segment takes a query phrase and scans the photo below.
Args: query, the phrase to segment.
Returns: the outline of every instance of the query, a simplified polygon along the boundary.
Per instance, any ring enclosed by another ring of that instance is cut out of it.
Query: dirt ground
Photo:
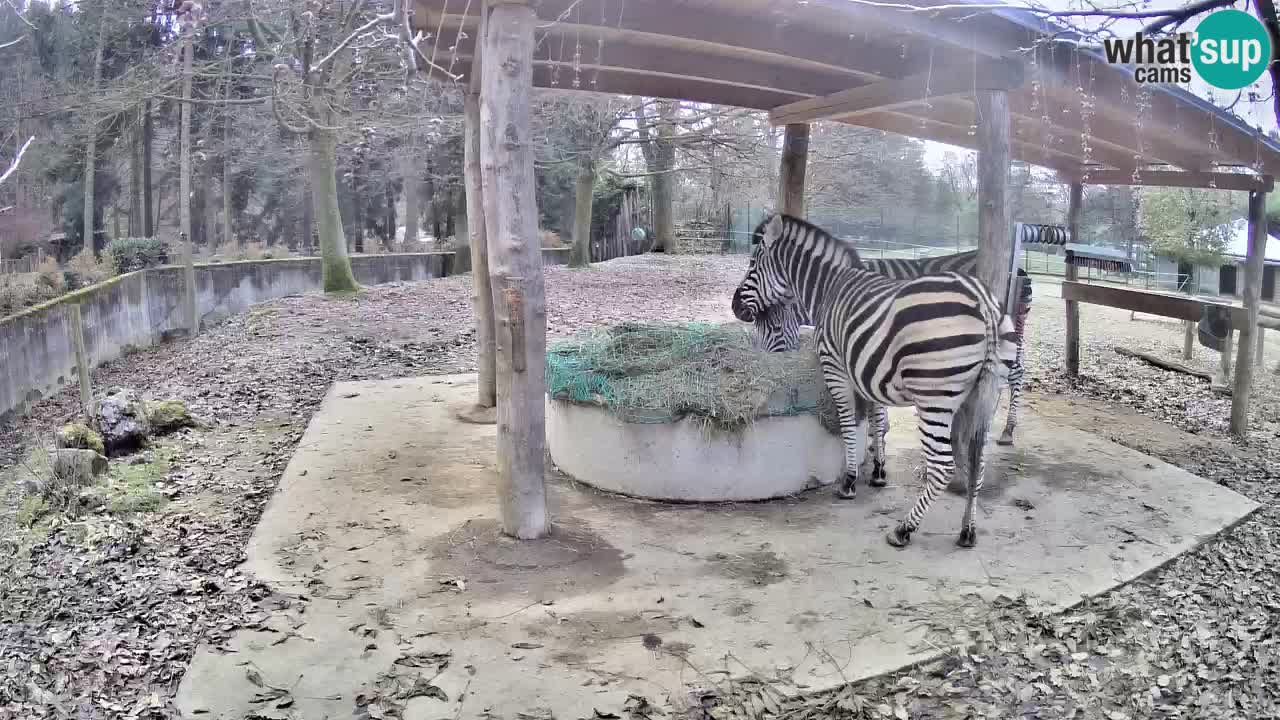
[[[11,522],[16,499],[11,488],[0,489],[0,621],[0,717],[177,717],[171,700],[197,642],[217,644],[238,628],[255,628],[270,610],[306,602],[272,594],[238,571],[248,536],[315,407],[331,382],[474,370],[469,275],[421,283],[375,287],[347,301],[306,295],[263,304],[196,337],[140,352],[94,372],[96,386],[125,385],[151,396],[186,400],[201,424],[172,440],[179,454],[162,488],[169,501],[159,512],[119,519],[97,515],[34,537]],[[1114,353],[1114,344],[1175,358],[1182,347],[1178,324],[1129,318],[1128,312],[1083,306],[1082,379],[1070,384],[1061,374],[1063,307],[1053,282],[1036,282],[1028,339],[1029,400],[1035,411],[1165,460],[1263,502],[1263,509],[1221,538],[1137,582],[1057,616],[1038,616],[1015,598],[990,606],[988,628],[968,654],[855,685],[819,698],[773,699],[766,685],[735,689],[763,714],[834,717],[1103,717],[1280,717],[1280,663],[1276,479],[1280,472],[1280,381],[1270,372],[1280,358],[1280,336],[1268,345],[1267,371],[1258,373],[1248,440],[1242,445],[1225,435],[1230,399],[1213,394],[1205,381],[1157,369]],[[728,299],[745,265],[745,258],[649,256],[612,261],[587,271],[547,268],[548,330],[554,336],[622,320],[729,320]],[[74,415],[75,393],[65,392],[41,401],[19,425],[0,428],[0,465],[11,466],[27,445]],[[1193,364],[1214,370],[1218,355],[1198,346]],[[719,700],[708,701],[709,716],[736,714]],[[650,717],[651,710],[637,706],[631,716]]]

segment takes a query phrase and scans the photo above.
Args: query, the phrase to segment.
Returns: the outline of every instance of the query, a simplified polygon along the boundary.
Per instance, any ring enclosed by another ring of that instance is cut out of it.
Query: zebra
[[[904,547],[939,493],[946,487],[959,459],[967,480],[967,502],[958,544],[968,548],[976,544],[975,501],[983,481],[985,442],[1001,382],[1006,381],[1017,355],[1014,325],[979,279],[950,271],[899,281],[861,268],[855,251],[817,226],[789,215],[773,214],[763,219],[754,232],[755,248],[746,274],[733,295],[732,309],[738,320],[753,322],[770,307],[798,301],[814,322],[820,371],[838,411],[846,455],[841,495],[855,494],[867,405],[915,406],[926,465],[926,486],[905,518],[886,535],[889,544]],[[953,444],[952,424],[973,432]]]
[[[800,326],[812,324],[803,307],[795,302],[780,306],[769,307],[754,323],[758,346],[768,352],[781,352],[799,349],[800,343]],[[861,260],[862,268],[895,279],[911,279],[922,275],[950,271],[968,275],[976,274],[977,250],[955,254],[917,259],[893,259]],[[1015,331],[1018,337],[1016,363],[1009,375],[1010,400],[1005,426],[996,444],[1011,445],[1019,417],[1024,371],[1025,323],[1032,297],[1032,284],[1026,272],[1019,267],[1020,292],[1013,316]],[[886,463],[885,444],[889,426],[887,408],[876,404],[870,411],[872,430],[869,458],[871,462],[871,484],[884,485]]]

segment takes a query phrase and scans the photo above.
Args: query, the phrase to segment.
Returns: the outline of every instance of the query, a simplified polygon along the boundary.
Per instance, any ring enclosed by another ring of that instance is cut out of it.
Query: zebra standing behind
[[[854,250],[821,229],[798,218],[777,214],[765,218],[755,230],[756,247],[745,276],[733,295],[732,309],[737,318],[750,323],[769,308],[797,301],[815,322],[819,366],[838,413],[846,453],[842,492],[849,497],[855,491],[868,404],[915,407],[925,461],[926,486],[906,517],[886,536],[890,545],[905,547],[937,495],[946,487],[960,459],[967,481],[967,502],[958,544],[967,548],[976,544],[975,501],[983,481],[985,441],[1001,382],[1006,381],[1017,355],[1013,323],[978,279],[955,273],[932,274],[909,280],[895,280],[861,268]],[[968,416],[958,426],[972,431],[969,437],[952,438],[957,412]]]
[[[976,275],[977,250],[954,254],[916,259],[892,259],[860,260],[864,269],[895,279],[908,279],[948,271],[968,275]],[[800,347],[800,326],[813,324],[802,306],[796,302],[772,307],[757,317],[755,324],[758,346],[769,352],[793,351]],[[1022,387],[1025,371],[1024,361],[1025,323],[1032,297],[1032,283],[1026,272],[1019,268],[1020,293],[1012,316],[1018,340],[1016,362],[1009,375],[1009,407],[1003,432],[996,443],[1011,446],[1020,414]],[[872,430],[870,450],[872,484],[883,484],[885,476],[885,440],[888,430],[888,416],[886,407],[877,405],[870,411]]]

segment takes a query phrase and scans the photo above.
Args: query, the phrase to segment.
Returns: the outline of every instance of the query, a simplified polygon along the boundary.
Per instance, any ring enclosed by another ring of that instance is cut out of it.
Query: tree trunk
[[[650,185],[652,209],[653,252],[674,252],[673,176],[675,152],[674,143],[674,127],[672,122],[678,103],[663,101],[658,103],[658,120],[654,139],[642,145],[650,178]],[[647,122],[642,118],[642,126]]]
[[[485,226],[490,236],[491,280],[497,327],[497,460],[502,531],[523,540],[542,537],[549,531],[545,486],[545,295],[538,230],[538,213],[532,189],[536,186],[530,124],[535,13],[529,5],[506,3],[489,6],[483,46],[480,121],[482,178],[486,217]]]
[[[351,292],[358,289],[351,267],[339,209],[336,170],[336,136],[331,132],[313,130],[310,135],[310,179],[315,219],[318,226],[320,248],[322,260],[322,285],[324,292]]]
[[[391,178],[388,174],[384,187],[384,217],[382,223],[382,243],[386,252],[393,252],[397,225],[396,196],[394,184]]]
[[[364,226],[365,222],[364,213],[365,199],[363,195],[364,189],[364,162],[358,159],[352,169],[351,189],[353,214],[352,223],[354,253],[364,253]]]
[[[192,94],[192,77],[193,43],[190,29],[183,30],[181,43],[182,63],[182,102],[180,106],[180,170],[179,193],[180,231],[185,242],[194,242],[191,211],[191,119],[193,107],[190,101]]]
[[[153,126],[150,100],[146,100],[143,105],[142,156],[142,189],[143,235],[152,238],[155,234],[155,218],[153,214],[152,189],[152,150]]]
[[[444,234],[446,238],[452,238],[456,239],[455,226],[454,222],[456,203],[454,199],[455,190],[450,185],[445,194],[445,199],[446,205]]]
[[[95,217],[96,149],[97,137],[97,114],[91,109],[88,114],[87,137],[85,148],[85,168],[83,186],[82,253],[91,253],[96,256],[98,252]],[[106,15],[104,11],[98,22],[98,32],[93,61],[91,93],[96,93],[100,82],[105,40]]]
[[[421,190],[421,174],[416,167],[416,150],[411,140],[409,149],[401,157],[401,175],[405,200],[405,217],[406,223],[403,241],[405,251],[412,247],[408,243],[417,241],[419,230],[419,197]]]
[[[478,408],[492,408],[496,405],[494,297],[491,290],[489,256],[487,241],[485,207],[481,176],[480,157],[480,102],[478,94],[468,93],[465,100],[465,135],[464,164],[471,268],[473,279],[473,304],[477,328]]]
[[[309,173],[305,173],[301,183],[303,199],[302,220],[302,237],[298,247],[303,255],[313,252],[316,242],[315,238],[314,221],[315,217],[312,185],[309,178]]]
[[[239,243],[233,241],[231,205],[231,137],[232,115],[230,101],[232,83],[231,74],[231,51],[228,49],[224,73],[224,90],[223,125],[221,194],[222,198],[222,239],[224,244],[229,247],[239,247]]]
[[[144,232],[144,215],[142,195],[142,186],[143,182],[142,171],[143,158],[142,154],[143,122],[141,110],[136,124],[132,129],[130,136],[130,174],[128,234],[131,237],[142,237]]]
[[[584,155],[579,164],[575,190],[575,213],[570,261],[570,266],[575,268],[588,267],[591,261],[591,236],[593,193],[595,174],[593,161]]]

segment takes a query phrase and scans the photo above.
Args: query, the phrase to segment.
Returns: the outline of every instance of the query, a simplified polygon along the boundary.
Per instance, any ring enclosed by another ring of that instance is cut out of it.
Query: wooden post
[[[530,122],[535,12],[524,0],[493,0],[488,7],[482,50],[480,101],[480,147],[486,234],[488,238],[491,287],[496,321],[497,459],[502,531],[523,540],[545,536],[549,529],[544,481],[545,426],[545,295],[534,188],[535,184]]]
[[[1066,340],[1065,357],[1066,371],[1069,377],[1078,377],[1080,356],[1080,329],[1079,302],[1069,300],[1065,302],[1066,308]],[[1068,241],[1073,243],[1077,241],[1083,194],[1083,183],[1075,182],[1070,185],[1069,203],[1067,217]],[[1078,281],[1078,267],[1068,262],[1065,266],[1065,279],[1069,281]],[[1064,259],[1068,259],[1064,252]]]
[[[489,257],[485,221],[485,212],[480,163],[480,106],[479,85],[473,73],[473,91],[466,94],[465,105],[464,177],[466,188],[467,213],[473,284],[473,305],[476,323],[478,382],[477,409],[490,409],[496,406],[494,305],[490,281]]]
[[[1256,349],[1254,361],[1254,365],[1260,368],[1264,365],[1265,334],[1266,329],[1258,325],[1256,332],[1257,332]]]
[[[76,362],[80,393],[80,403],[88,423],[92,425],[95,411],[91,385],[91,367],[87,355],[81,307],[79,303],[69,303],[67,307],[68,313],[67,319],[69,336],[73,346]]]
[[[1011,125],[1007,91],[998,90],[981,90],[976,93],[977,105],[976,137],[978,154],[977,161],[979,213],[978,218],[979,244],[977,274],[995,298],[1004,299],[1009,286],[1009,271],[1012,248],[1012,236],[1009,219],[1009,206],[1007,201],[1010,164],[1010,147]]]
[[[183,247],[184,279],[185,292],[184,299],[184,321],[190,337],[195,337],[199,330],[199,321],[197,304],[196,279],[194,264],[194,242],[183,232],[181,238]]]
[[[810,128],[807,123],[786,124],[780,163],[778,205],[780,212],[799,217],[804,216],[805,202],[805,185]]]
[[[1252,386],[1255,334],[1258,320],[1267,233],[1267,223],[1265,215],[1266,193],[1261,191],[1252,191],[1249,197],[1249,238],[1242,297],[1247,316],[1244,326],[1240,328],[1239,350],[1237,354],[1230,426],[1231,432],[1238,436],[1246,436],[1248,427],[1248,404]]]

